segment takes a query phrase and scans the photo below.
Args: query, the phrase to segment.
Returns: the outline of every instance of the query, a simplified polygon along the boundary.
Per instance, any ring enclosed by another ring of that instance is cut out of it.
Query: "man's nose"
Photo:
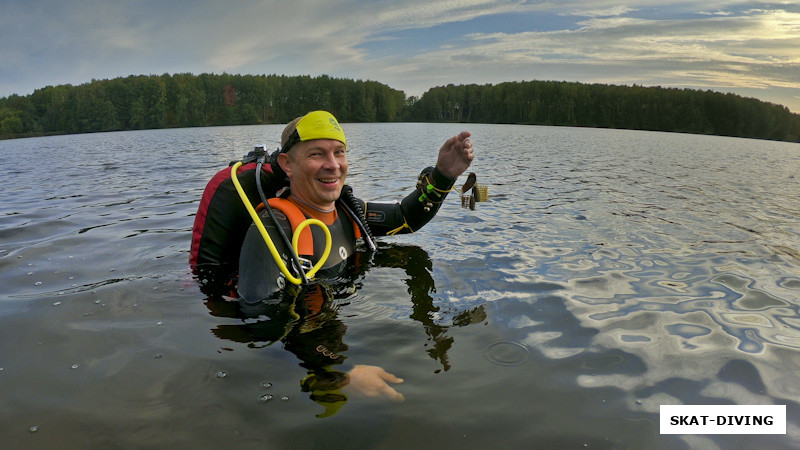
[[[326,153],[325,158],[323,166],[327,169],[337,169],[340,167],[340,163],[334,153]]]

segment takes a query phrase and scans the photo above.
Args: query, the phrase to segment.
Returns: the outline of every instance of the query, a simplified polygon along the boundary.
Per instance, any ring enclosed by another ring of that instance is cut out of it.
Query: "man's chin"
[[[344,184],[339,183],[334,187],[327,187],[322,191],[322,195],[326,198],[333,198],[333,200],[338,199],[341,194],[342,189]]]
[[[324,201],[326,202],[330,202],[332,203],[339,199],[339,197],[341,194],[341,189],[337,189],[336,191],[328,191],[322,194],[319,198]]]

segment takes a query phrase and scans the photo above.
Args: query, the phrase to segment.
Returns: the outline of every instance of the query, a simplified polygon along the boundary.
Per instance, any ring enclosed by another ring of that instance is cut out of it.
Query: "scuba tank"
[[[238,269],[239,253],[247,231],[252,221],[233,183],[230,167],[241,161],[242,166],[237,169],[237,179],[246,193],[249,203],[254,207],[261,203],[255,175],[259,165],[258,161],[266,158],[266,149],[262,146],[258,146],[239,161],[233,161],[228,167],[221,170],[209,181],[202,196],[194,222],[189,263],[194,268],[198,268],[218,266],[234,272]],[[270,197],[280,189],[288,185],[285,175],[276,175],[273,171],[273,166],[269,164],[261,164],[258,180]]]

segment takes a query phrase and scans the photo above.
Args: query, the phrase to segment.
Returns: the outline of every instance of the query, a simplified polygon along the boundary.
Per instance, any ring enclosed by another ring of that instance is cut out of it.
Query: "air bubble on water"
[[[267,381],[263,381],[261,385],[265,388],[270,388],[272,387],[272,383]]]
[[[216,374],[217,378],[223,378],[227,376],[227,372],[223,371],[221,371]]]
[[[260,401],[265,402],[266,402],[273,399],[275,397],[271,394],[265,394],[260,396]]]

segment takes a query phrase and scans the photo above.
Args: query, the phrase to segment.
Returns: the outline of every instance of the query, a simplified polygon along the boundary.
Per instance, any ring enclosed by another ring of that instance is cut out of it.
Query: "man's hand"
[[[453,179],[457,179],[470,165],[474,157],[470,132],[464,131],[457,135],[447,140],[440,149],[437,161],[437,168],[446,176]]]
[[[349,372],[349,383],[345,389],[352,389],[370,398],[383,397],[393,401],[403,402],[404,396],[386,383],[402,383],[403,380],[387,372],[383,369],[377,366],[357,365]]]

